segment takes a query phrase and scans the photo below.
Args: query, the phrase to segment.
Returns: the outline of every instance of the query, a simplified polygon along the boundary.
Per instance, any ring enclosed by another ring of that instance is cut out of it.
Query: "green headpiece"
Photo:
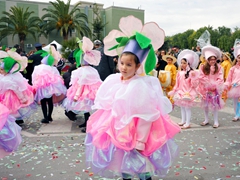
[[[11,73],[13,74],[17,72],[21,69],[21,67],[20,63],[19,63],[12,58],[10,57],[7,57],[3,58],[3,69],[8,73],[10,73],[11,70],[15,70]],[[17,63],[18,65],[18,67],[14,68]]]
[[[76,67],[78,68],[81,64],[83,53],[84,53],[82,49],[82,42],[77,36],[76,41],[78,44],[79,48],[74,51],[73,56],[75,58],[76,62]]]

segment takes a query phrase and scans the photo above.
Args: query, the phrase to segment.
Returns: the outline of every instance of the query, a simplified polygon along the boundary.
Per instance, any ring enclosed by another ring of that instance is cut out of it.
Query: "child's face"
[[[135,58],[134,55],[129,55],[123,54],[120,59],[119,62],[119,68],[121,75],[122,73],[123,80],[125,80],[129,79],[134,76],[136,72],[140,65],[141,64],[136,65],[136,63],[134,59]]]
[[[224,60],[228,60],[227,56],[225,55],[223,55],[222,58]]]
[[[213,56],[212,56],[208,58],[208,62],[210,66],[212,66],[216,64],[217,60],[217,58]]]
[[[181,69],[186,70],[187,64],[187,63],[183,58],[181,61]]]
[[[173,62],[174,61],[170,58],[167,58],[166,60],[168,64],[172,64]]]

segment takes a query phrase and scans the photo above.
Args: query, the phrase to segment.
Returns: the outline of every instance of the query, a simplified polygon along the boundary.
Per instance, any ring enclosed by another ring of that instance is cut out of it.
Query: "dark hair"
[[[134,60],[136,64],[136,65],[140,64],[140,62],[137,56],[131,52],[125,52],[121,54],[120,59],[122,56],[123,55],[130,55],[134,56]]]
[[[181,59],[188,63],[189,67],[190,67],[190,70],[186,72],[185,77],[186,80],[189,76],[189,73],[193,70],[190,66],[190,65],[187,61],[187,59],[185,58],[183,58]]]
[[[210,73],[210,64],[209,63],[205,63],[203,66],[203,72],[205,75],[209,75]],[[216,62],[214,66],[215,66],[215,70],[214,73],[215,75],[218,71],[218,66]]]
[[[57,49],[57,45],[53,43],[49,45],[56,47],[55,48],[56,51]]]

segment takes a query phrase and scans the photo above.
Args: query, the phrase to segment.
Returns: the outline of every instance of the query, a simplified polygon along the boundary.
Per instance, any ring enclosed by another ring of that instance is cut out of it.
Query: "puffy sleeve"
[[[176,79],[176,83],[173,88],[173,90],[168,93],[169,96],[173,96],[173,95],[177,90],[179,88],[180,78],[180,72],[181,72],[180,70],[177,74]]]

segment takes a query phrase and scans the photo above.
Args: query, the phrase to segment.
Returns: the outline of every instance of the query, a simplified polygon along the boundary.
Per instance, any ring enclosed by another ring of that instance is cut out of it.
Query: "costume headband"
[[[119,23],[119,27],[122,32],[117,30],[112,30],[104,39],[104,46],[105,44],[104,50],[105,54],[111,56],[115,56],[120,54],[124,52],[131,52],[137,56],[141,64],[144,64],[145,73],[147,74],[152,71],[155,67],[157,60],[157,58],[154,51],[161,47],[164,42],[164,38],[165,36],[164,32],[156,23],[152,22],[147,23],[143,25],[141,20],[133,16],[129,16],[121,18]],[[144,60],[146,56],[146,62]]]
[[[78,42],[79,49],[75,50],[73,55],[76,61],[77,67],[79,67],[81,65],[85,65],[90,64],[96,66],[99,64],[101,57],[101,52],[97,50],[93,50],[94,45],[93,45],[92,41],[88,38],[87,37],[83,37],[82,41],[78,38],[76,38],[77,44]]]

